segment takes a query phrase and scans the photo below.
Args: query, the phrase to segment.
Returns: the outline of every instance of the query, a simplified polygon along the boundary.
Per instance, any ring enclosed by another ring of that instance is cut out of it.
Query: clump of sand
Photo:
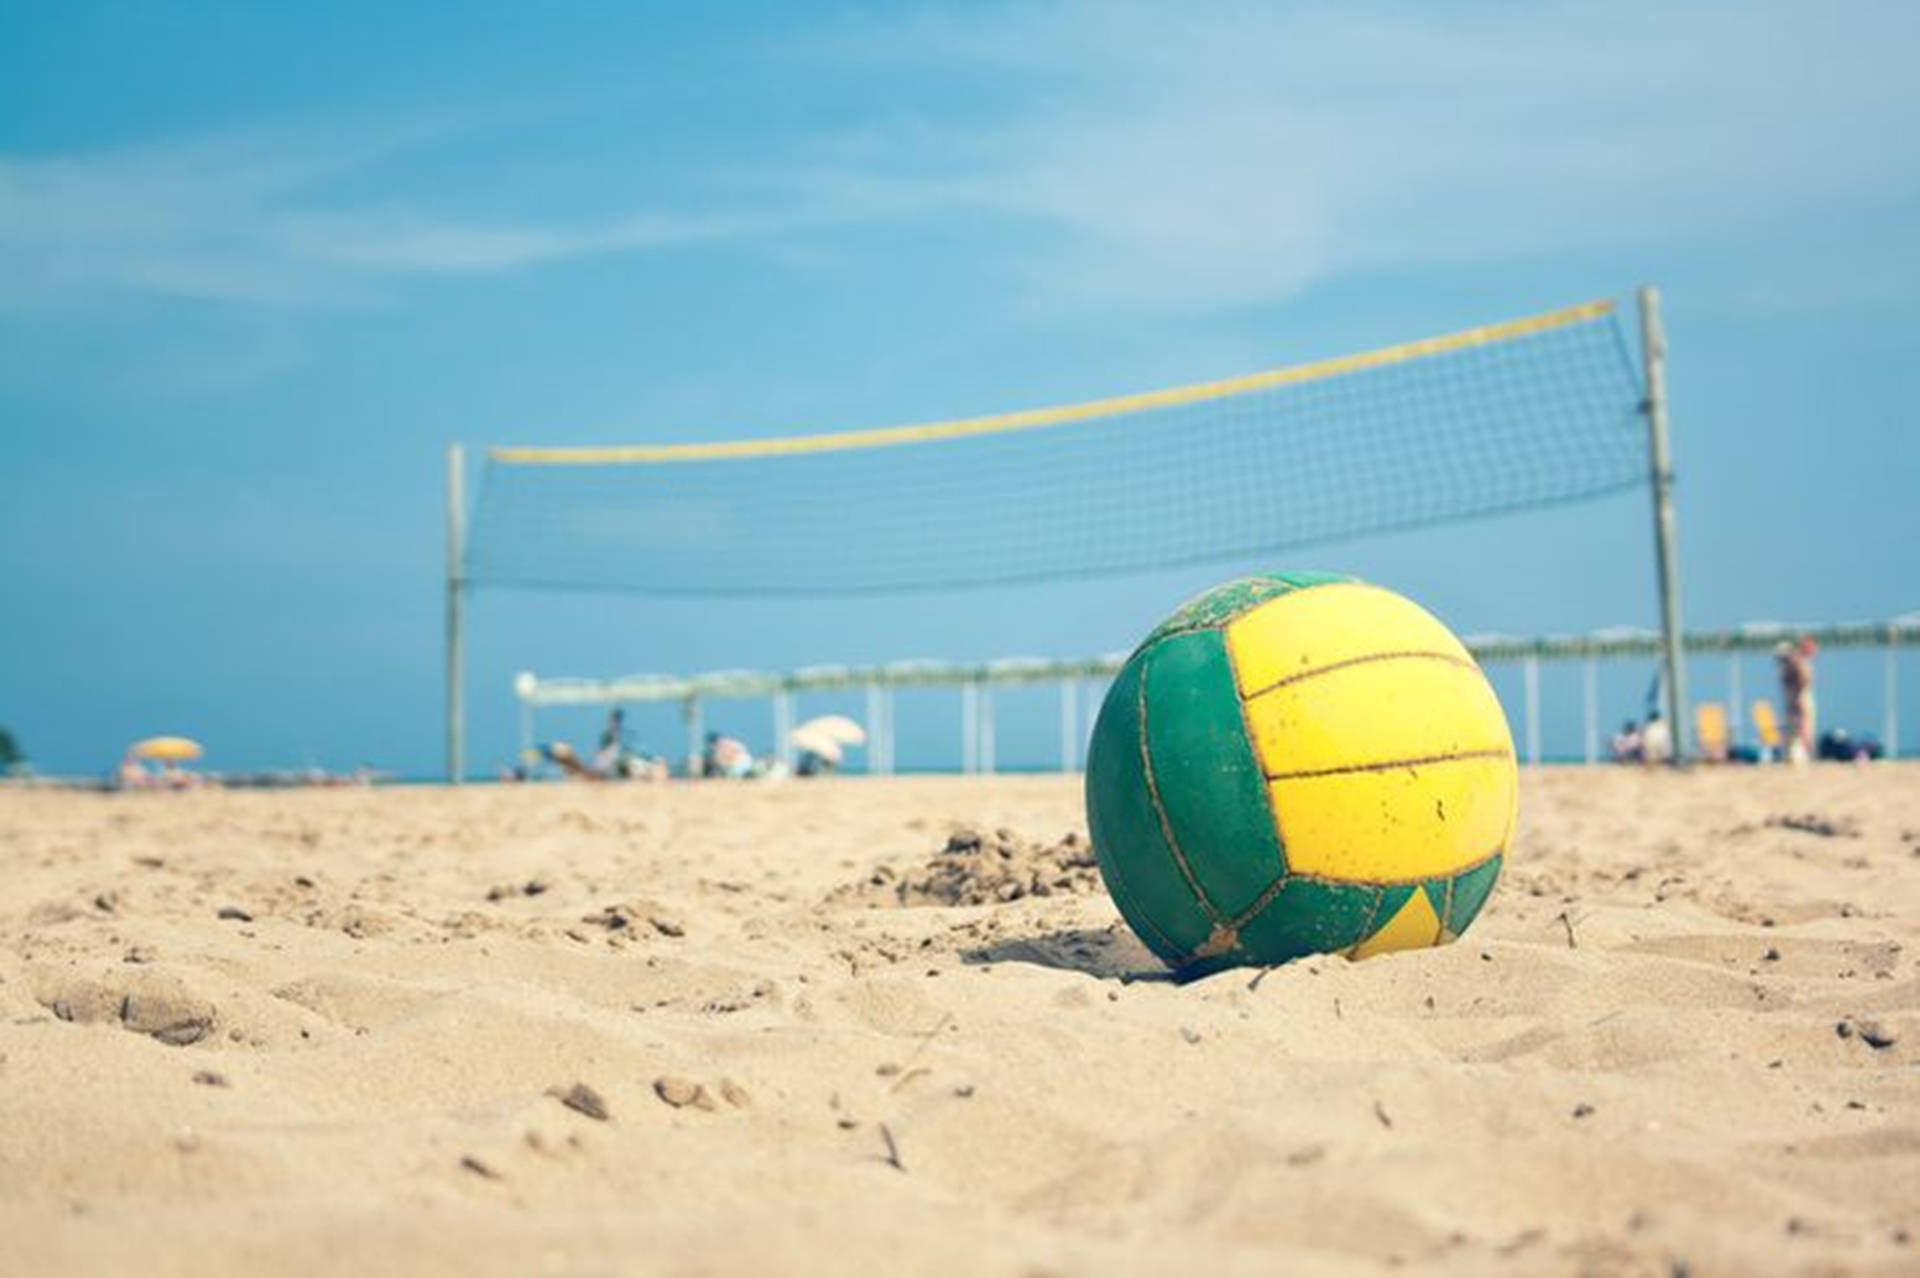
[[[1072,830],[1050,845],[1034,842],[1015,830],[1002,827],[990,832],[960,826],[922,866],[904,876],[883,864],[862,882],[835,894],[835,900],[854,899],[903,906],[973,906],[1009,902],[1028,897],[1094,894],[1103,889],[1092,845]]]

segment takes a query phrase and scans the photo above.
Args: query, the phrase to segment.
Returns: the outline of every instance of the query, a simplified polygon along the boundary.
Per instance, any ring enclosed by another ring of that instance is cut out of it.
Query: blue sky
[[[1920,316],[1920,10],[1901,4],[752,5],[42,4],[0,2],[0,689],[0,716],[45,771],[99,771],[130,738],[163,730],[203,736],[214,768],[371,764],[420,775],[439,766],[443,449],[448,442],[586,443],[716,438],[877,425],[1067,401],[1336,354],[1659,283],[1667,297],[1685,608],[1692,624],[1883,617],[1920,607],[1916,323]],[[1185,595],[1248,564],[963,596],[913,606],[670,602],[482,593],[473,610],[470,756],[485,771],[511,753],[515,669],[579,674],[1122,649]],[[1281,554],[1257,565],[1343,568],[1406,590],[1462,630],[1557,631],[1654,621],[1646,498],[1638,493],[1566,511]],[[1823,707],[1840,723],[1878,727],[1877,661],[1834,659]],[[1000,739],[1015,762],[1051,751],[1051,707],[1025,693],[1007,700]],[[903,761],[952,762],[957,710],[917,699]],[[1577,683],[1549,674],[1549,745],[1577,749]],[[1646,670],[1608,672],[1610,718],[1634,708]],[[1920,737],[1920,671],[1907,661],[1908,736]],[[763,710],[714,712],[765,745]],[[656,746],[675,740],[665,714],[637,716]]]

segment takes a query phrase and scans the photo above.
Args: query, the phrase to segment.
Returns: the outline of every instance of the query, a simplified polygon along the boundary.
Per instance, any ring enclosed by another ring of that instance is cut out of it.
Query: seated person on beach
[[[1623,722],[1621,729],[1611,738],[1610,747],[1612,758],[1617,762],[1639,762],[1642,756],[1642,741],[1639,725],[1630,719]]]
[[[826,775],[836,771],[839,761],[828,755],[808,749],[804,749],[799,752],[795,767],[795,776],[808,777]]]
[[[1653,712],[1641,731],[1641,760],[1648,765],[1668,762],[1674,753],[1671,729],[1658,712]]]
[[[580,758],[579,754],[568,742],[560,741],[540,746],[541,757],[557,766],[565,776],[575,779],[597,781],[607,779],[606,774],[598,771]]]
[[[751,775],[754,765],[752,754],[742,742],[718,732],[710,732],[707,736],[703,762],[703,772],[705,776],[741,779]]]
[[[1881,758],[1884,754],[1884,747],[1871,735],[1856,737],[1844,729],[1831,729],[1820,734],[1817,744],[1816,756],[1821,760],[1845,762],[1867,762]]]
[[[626,753],[623,711],[617,707],[610,712],[607,724],[599,739],[599,744],[590,766],[602,777],[624,776],[623,762]]]

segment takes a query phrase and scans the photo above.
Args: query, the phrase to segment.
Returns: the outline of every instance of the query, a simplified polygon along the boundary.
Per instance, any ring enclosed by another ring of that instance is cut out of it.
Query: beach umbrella
[[[128,751],[133,757],[163,762],[181,763],[199,759],[204,752],[200,743],[188,738],[176,736],[156,736],[136,742]]]
[[[841,746],[860,746],[866,744],[867,734],[860,724],[843,715],[824,715],[807,720],[794,730],[834,742]]]
[[[791,731],[788,737],[789,744],[799,750],[809,752],[836,765],[842,761],[844,751],[841,743],[828,733],[816,730],[810,721]]]

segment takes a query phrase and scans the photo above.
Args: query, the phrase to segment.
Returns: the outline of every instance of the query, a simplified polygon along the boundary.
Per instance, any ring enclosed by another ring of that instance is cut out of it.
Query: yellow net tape
[[[492,460],[508,464],[558,466],[661,463],[763,457],[885,447],[1054,426],[1102,417],[1185,405],[1253,391],[1315,381],[1490,344],[1585,322],[1612,313],[1615,303],[1603,299],[1547,313],[1365,352],[1230,378],[1061,406],[923,424],[754,440],[603,447],[495,447],[488,453]]]

